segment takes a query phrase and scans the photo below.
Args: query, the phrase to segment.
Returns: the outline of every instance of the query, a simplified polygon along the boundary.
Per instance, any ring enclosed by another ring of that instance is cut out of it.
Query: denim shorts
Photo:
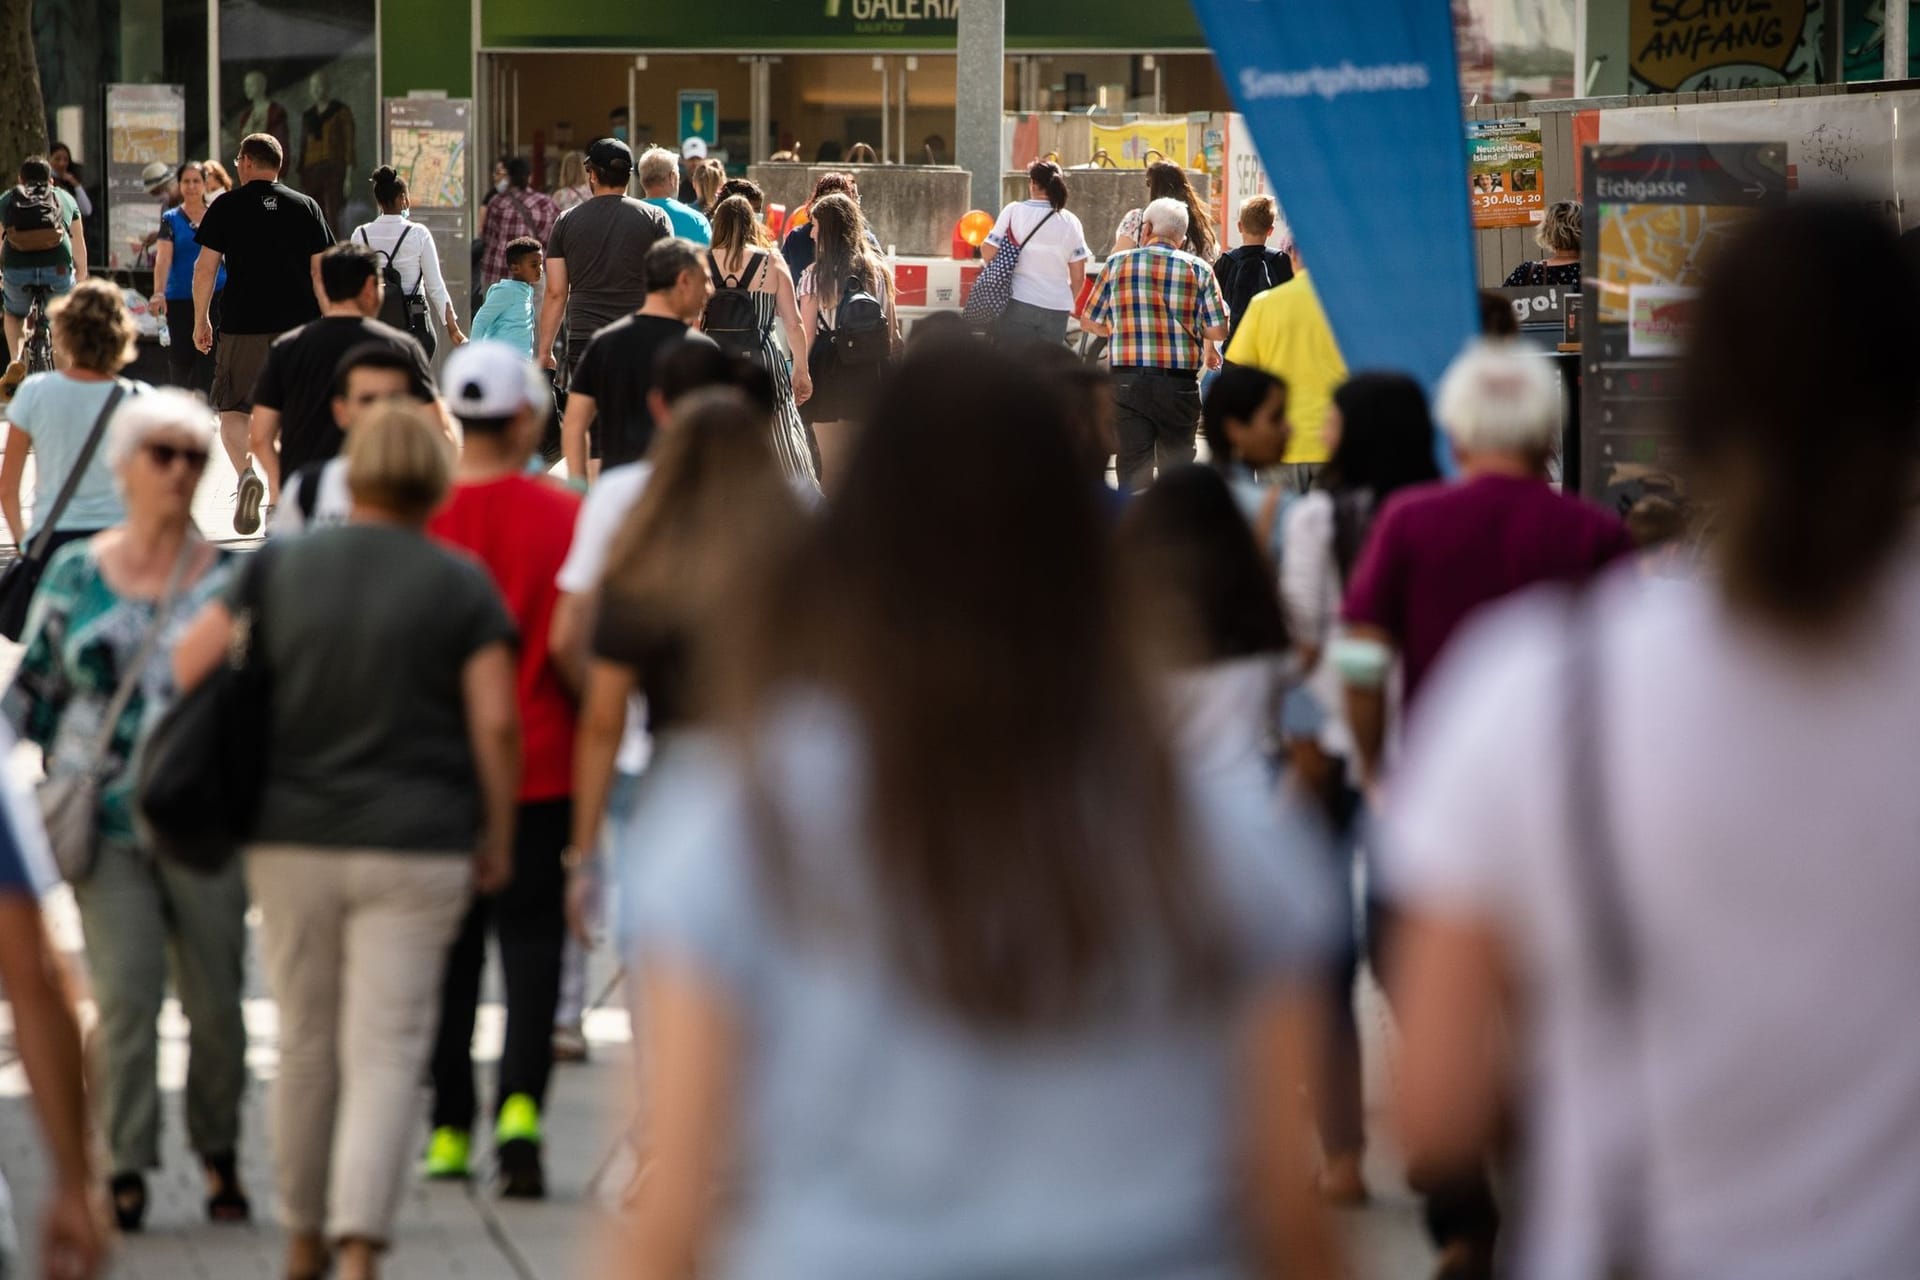
[[[17,317],[25,317],[30,309],[29,288],[37,285],[47,287],[50,296],[49,301],[70,292],[74,286],[74,270],[70,267],[9,267],[0,272],[0,279],[4,286],[4,307],[7,314]]]

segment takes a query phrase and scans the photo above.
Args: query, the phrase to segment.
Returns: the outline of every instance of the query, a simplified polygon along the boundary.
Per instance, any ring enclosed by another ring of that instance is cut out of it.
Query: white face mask
[[[503,194],[507,191],[509,184],[508,179],[502,178],[494,184],[494,188],[497,193]]]
[[[405,220],[411,220],[411,206],[406,206],[400,212],[400,216]]]

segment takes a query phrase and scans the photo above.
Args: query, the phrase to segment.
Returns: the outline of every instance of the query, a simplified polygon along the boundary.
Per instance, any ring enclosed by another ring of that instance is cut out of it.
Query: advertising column
[[[409,97],[385,100],[383,140],[388,162],[407,183],[413,219],[433,234],[446,285],[464,322],[470,322],[472,273],[468,213],[472,112],[471,100]]]

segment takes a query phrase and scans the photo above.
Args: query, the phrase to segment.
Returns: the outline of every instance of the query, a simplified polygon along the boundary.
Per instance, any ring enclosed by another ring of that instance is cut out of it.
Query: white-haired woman
[[[1547,287],[1578,288],[1581,282],[1582,230],[1582,207],[1578,202],[1560,201],[1549,205],[1536,232],[1536,241],[1549,255],[1544,259],[1525,262],[1516,267],[1505,280],[1505,287]]]
[[[98,1012],[96,1098],[111,1160],[110,1194],[121,1230],[139,1230],[148,1207],[144,1172],[160,1165],[156,1024],[170,975],[191,1028],[185,1111],[189,1141],[206,1168],[208,1216],[215,1221],[246,1221],[250,1210],[235,1170],[240,1108],[246,1077],[241,1000],[246,945],[244,880],[238,864],[210,877],[174,868],[140,847],[133,820],[133,762],[147,733],[175,695],[171,650],[191,619],[222,590],[228,575],[225,555],[194,532],[189,509],[214,437],[214,419],[203,400],[170,389],[129,399],[113,415],[102,451],[126,512],[119,522],[54,554],[28,616],[25,654],[3,707],[15,730],[42,746],[49,775],[93,769],[103,778],[92,866],[74,882]],[[97,758],[107,717],[124,681],[129,683],[123,707]]]

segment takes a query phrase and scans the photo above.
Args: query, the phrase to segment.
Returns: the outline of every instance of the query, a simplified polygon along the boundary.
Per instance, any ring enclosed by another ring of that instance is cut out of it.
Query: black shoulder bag
[[[51,554],[57,523],[70,503],[98,448],[109,420],[125,393],[125,384],[116,381],[94,423],[72,470],[65,479],[50,509],[46,512],[40,530],[24,553],[0,575],[0,635],[17,642],[24,631],[30,605]]]
[[[263,641],[267,579],[280,544],[269,542],[241,572],[240,607],[235,614],[227,657],[196,687],[178,699],[153,730],[142,752],[137,777],[137,821],[145,844],[159,855],[192,871],[211,874],[223,869],[252,835],[267,776],[273,723],[270,673]]]

